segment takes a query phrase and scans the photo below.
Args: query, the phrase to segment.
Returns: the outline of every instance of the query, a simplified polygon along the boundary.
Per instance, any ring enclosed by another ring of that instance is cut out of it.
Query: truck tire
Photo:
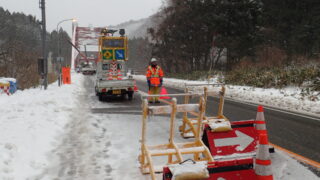
[[[125,100],[126,94],[121,94],[121,100]]]
[[[97,91],[97,87],[95,87],[95,92],[96,96],[99,96],[99,92]]]
[[[99,101],[103,101],[103,97],[102,94],[98,93],[98,97]]]
[[[134,93],[135,92],[131,91],[129,92],[128,93],[128,100],[132,101],[131,100],[133,99],[133,95]]]

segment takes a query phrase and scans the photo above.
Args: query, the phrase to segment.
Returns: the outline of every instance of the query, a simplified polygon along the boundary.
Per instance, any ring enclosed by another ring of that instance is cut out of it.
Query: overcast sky
[[[74,18],[78,19],[79,26],[86,26],[90,25],[95,26],[99,26],[116,25],[126,21],[139,19],[148,17],[158,11],[162,4],[163,0],[46,0],[46,7],[47,29],[49,31],[55,30],[58,22],[65,19]],[[12,12],[22,12],[26,14],[31,14],[35,16],[40,20],[41,18],[41,11],[39,8],[39,0],[0,0],[0,6]],[[71,21],[60,24],[60,25],[70,33],[71,31]]]

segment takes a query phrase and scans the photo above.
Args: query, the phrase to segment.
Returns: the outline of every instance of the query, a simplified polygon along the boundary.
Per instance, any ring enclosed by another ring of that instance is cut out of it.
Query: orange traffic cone
[[[167,88],[163,87],[161,89],[160,95],[167,95],[168,94],[166,89]],[[168,96],[161,96],[160,99],[170,99],[170,97]]]
[[[264,114],[264,110],[263,106],[258,106],[256,118],[255,123],[256,124],[255,127],[258,133],[259,134],[263,133],[267,134],[265,119]]]
[[[137,92],[138,90],[138,88],[135,84],[134,86],[134,91]]]
[[[267,134],[263,133],[261,134],[259,134],[259,142],[257,152],[254,169],[258,180],[273,180],[272,170],[270,156],[268,143],[268,139]]]

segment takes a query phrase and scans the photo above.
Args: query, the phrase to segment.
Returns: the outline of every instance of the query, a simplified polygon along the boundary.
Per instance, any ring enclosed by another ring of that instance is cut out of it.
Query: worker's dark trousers
[[[149,89],[149,94],[152,95],[156,95],[160,93],[160,88],[162,87],[155,87],[151,86]],[[159,97],[149,97],[148,101],[154,101],[152,102],[159,101]]]

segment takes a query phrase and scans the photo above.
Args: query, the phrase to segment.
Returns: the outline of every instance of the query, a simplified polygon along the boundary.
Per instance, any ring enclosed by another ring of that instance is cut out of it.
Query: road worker
[[[148,85],[149,89],[149,94],[152,95],[156,95],[160,93],[160,89],[162,85],[163,81],[163,72],[160,66],[156,64],[158,63],[157,62],[156,58],[152,58],[148,67],[146,75]],[[154,103],[152,102],[159,103],[160,103],[159,98],[160,97],[151,97],[148,99],[149,103]]]

